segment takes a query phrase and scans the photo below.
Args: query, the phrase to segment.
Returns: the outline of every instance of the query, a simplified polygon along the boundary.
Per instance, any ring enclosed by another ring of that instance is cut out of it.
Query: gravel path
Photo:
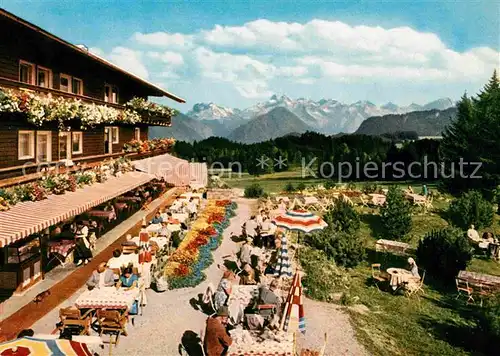
[[[190,304],[191,300],[204,292],[209,282],[216,285],[220,279],[221,273],[216,264],[222,261],[222,257],[237,251],[239,246],[230,239],[231,232],[238,235],[241,231],[241,226],[250,216],[256,206],[256,200],[239,199],[236,217],[232,218],[229,228],[225,230],[223,243],[214,253],[215,263],[206,270],[207,280],[195,288],[180,289],[158,293],[148,289],[148,305],[145,309],[143,315],[135,317],[135,325],[129,324],[127,328],[129,336],[120,338],[119,345],[113,349],[112,355],[162,355],[173,356],[179,354],[178,349],[181,340],[196,339],[204,330],[206,315],[196,309]],[[356,340],[347,314],[343,313],[338,306],[306,300],[305,304],[307,328],[306,336],[299,336],[298,343],[307,347],[318,349],[323,345],[323,333],[328,330],[328,343],[326,356],[341,355],[367,355],[362,347]],[[50,333],[58,319],[58,308],[57,308],[32,326],[36,333]],[[62,303],[60,307],[72,305],[81,291]],[[101,352],[102,356],[108,353],[108,346]]]

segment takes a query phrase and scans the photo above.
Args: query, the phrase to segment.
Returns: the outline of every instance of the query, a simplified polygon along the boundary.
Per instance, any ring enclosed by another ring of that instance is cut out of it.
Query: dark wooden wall
[[[150,89],[126,75],[92,59],[88,56],[30,29],[5,17],[0,16],[1,39],[0,44],[0,76],[12,80],[19,80],[19,60],[23,60],[52,70],[53,78],[53,89],[59,89],[59,74],[63,73],[83,80],[84,95],[98,99],[104,100],[104,83],[118,86],[119,103],[123,104],[135,96],[145,98],[149,95],[155,95]]]
[[[22,114],[0,114],[0,169],[11,167],[20,166],[34,160],[18,160],[18,130],[52,131],[52,161],[59,161],[58,143],[59,131],[56,125],[49,125],[42,127],[37,127],[26,122]],[[74,131],[82,131],[83,133],[83,154],[72,154],[73,159],[82,158],[99,155],[104,155],[104,126],[84,130],[75,129]],[[134,139],[135,133],[135,127],[140,127],[141,131],[141,139],[146,141],[148,133],[148,126],[142,124],[134,126],[129,125],[123,126],[119,126],[119,143],[113,145],[113,153],[118,153],[122,151],[124,144]]]

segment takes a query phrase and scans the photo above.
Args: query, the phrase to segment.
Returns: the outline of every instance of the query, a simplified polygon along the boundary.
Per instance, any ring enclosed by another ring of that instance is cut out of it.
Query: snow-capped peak
[[[235,115],[235,110],[227,107],[217,105],[211,102],[212,103],[199,103],[194,105],[192,110],[187,113],[188,116],[201,120],[207,120],[228,118]]]

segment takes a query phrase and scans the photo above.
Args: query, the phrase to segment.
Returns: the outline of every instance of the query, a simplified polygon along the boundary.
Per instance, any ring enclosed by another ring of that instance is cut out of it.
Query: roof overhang
[[[130,72],[123,69],[99,56],[90,52],[87,50],[72,44],[56,36],[29,22],[1,8],[0,9],[0,15],[1,15],[38,33],[69,48],[102,64],[111,69],[121,73],[149,88],[159,94],[159,96],[164,96],[180,103],[185,103],[185,99],[177,96],[163,89],[158,86],[147,81]]]

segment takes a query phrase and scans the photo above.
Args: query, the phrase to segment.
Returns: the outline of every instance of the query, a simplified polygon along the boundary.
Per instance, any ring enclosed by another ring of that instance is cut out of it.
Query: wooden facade
[[[50,96],[61,96],[70,100],[77,99],[98,105],[105,105],[120,110],[124,109],[124,104],[134,97],[146,99],[150,96],[166,96],[179,102],[184,100],[90,53],[85,48],[73,45],[0,8],[0,28],[2,28],[2,39],[0,43],[0,88],[20,90],[26,89]],[[139,131],[141,141],[148,138],[148,124],[96,126],[82,131],[79,122],[68,122],[69,131],[60,131],[56,124],[50,124],[40,127],[30,124],[22,114],[12,113],[0,113],[0,180],[19,175],[26,164],[54,164],[62,160],[78,161],[90,157],[100,157],[113,156],[122,151],[124,144],[135,138]],[[21,136],[25,146],[27,141],[33,146],[28,155],[21,155]],[[110,129],[115,137],[117,129],[118,139],[114,142],[106,145]],[[49,151],[48,157],[39,158],[39,151]],[[81,145],[73,146],[76,141],[80,141]]]

